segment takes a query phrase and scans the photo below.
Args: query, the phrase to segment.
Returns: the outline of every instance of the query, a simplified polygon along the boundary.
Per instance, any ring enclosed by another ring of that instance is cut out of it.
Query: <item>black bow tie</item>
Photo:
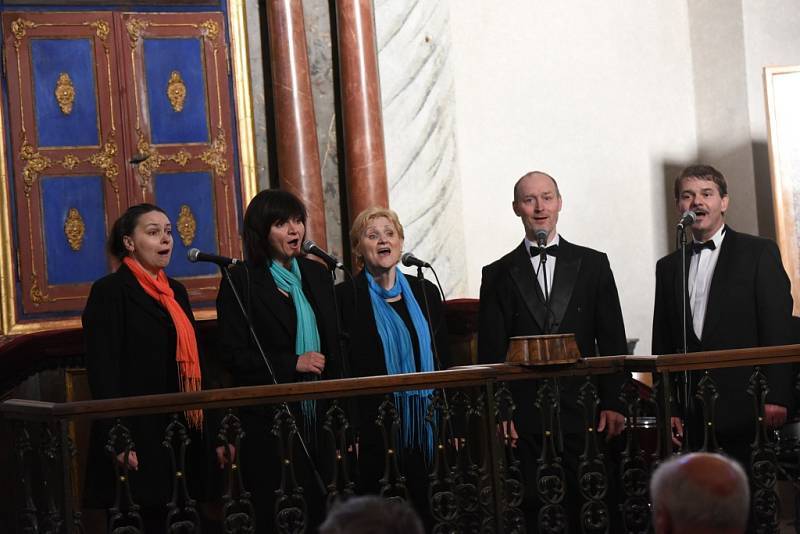
[[[691,249],[693,254],[700,254],[703,249],[715,250],[716,246],[713,240],[708,240],[708,241],[701,243],[695,241],[691,245]]]
[[[543,248],[546,254],[557,258],[558,250],[558,245],[553,245]],[[542,247],[534,246],[530,246],[530,253],[531,257],[536,257],[540,255],[542,251]]]

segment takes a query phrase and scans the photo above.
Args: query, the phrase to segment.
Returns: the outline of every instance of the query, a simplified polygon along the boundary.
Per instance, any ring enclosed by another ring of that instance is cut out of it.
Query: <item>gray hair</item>
[[[741,466],[735,461],[719,454],[703,453],[693,453],[686,455],[674,457],[657,468],[650,481],[650,490],[654,514],[665,512],[671,520],[672,524],[683,528],[700,527],[722,530],[733,529],[745,531],[749,510],[750,494],[747,476]],[[716,481],[716,488],[711,480]]]

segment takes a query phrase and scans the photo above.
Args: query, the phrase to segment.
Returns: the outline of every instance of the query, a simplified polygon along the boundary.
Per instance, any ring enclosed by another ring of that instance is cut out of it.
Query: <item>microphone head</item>
[[[682,214],[680,222],[680,226],[689,226],[693,225],[696,221],[697,216],[695,212],[691,210],[687,210]]]
[[[200,255],[200,250],[196,248],[191,248],[193,249],[188,250],[187,255],[188,260],[193,263],[198,261],[198,257],[199,253]]]
[[[542,244],[546,244],[548,235],[547,231],[543,229],[540,229],[535,231],[535,236],[537,240],[537,243]]]
[[[401,262],[404,266],[408,267],[412,267],[415,266],[414,260],[417,258],[410,252],[406,252],[401,255]]]
[[[307,240],[302,243],[301,250],[306,254],[311,254],[313,250],[317,245],[316,244],[313,240]]]

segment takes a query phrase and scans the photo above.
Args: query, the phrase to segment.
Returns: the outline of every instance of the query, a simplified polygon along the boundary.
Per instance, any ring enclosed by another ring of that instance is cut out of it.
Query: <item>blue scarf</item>
[[[298,356],[310,351],[318,352],[322,349],[314,311],[304,293],[302,283],[302,277],[296,257],[291,259],[290,271],[279,263],[272,260],[269,270],[278,288],[289,294],[294,305],[297,320],[295,346],[295,351]],[[316,412],[315,401],[311,400],[301,401],[307,432],[315,428]],[[315,380],[319,377],[312,373],[304,373],[306,380]]]
[[[371,274],[365,269],[373,312],[383,348],[386,367],[389,375],[434,371],[434,366],[430,330],[405,276],[399,269],[395,269],[397,279],[393,288],[387,290],[378,285]],[[432,389],[395,392],[394,397],[401,413],[402,433],[403,445],[415,447],[424,452],[428,461],[433,455],[433,432],[430,426],[425,424],[425,419],[430,402]],[[403,320],[395,310],[384,300],[402,295],[407,308],[418,339],[421,370],[416,369],[414,354],[410,334]]]

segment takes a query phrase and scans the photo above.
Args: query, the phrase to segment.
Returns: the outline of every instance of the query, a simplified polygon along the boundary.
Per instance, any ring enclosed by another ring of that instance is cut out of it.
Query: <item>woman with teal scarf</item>
[[[364,268],[353,280],[336,286],[342,318],[342,328],[349,340],[347,357],[352,376],[371,376],[433,371],[438,369],[436,354],[445,369],[449,360],[446,329],[440,296],[434,284],[403,273],[397,268],[405,241],[403,228],[395,212],[385,208],[369,208],[358,215],[351,226],[350,237],[352,249]],[[429,527],[431,523],[427,490],[433,443],[433,433],[425,418],[431,390],[397,392],[393,398],[401,423],[398,447],[400,468],[406,478],[407,497]],[[382,432],[375,423],[383,396],[359,398],[358,411],[351,422],[356,430],[358,442],[358,490],[362,493],[381,493],[380,480],[384,473],[385,449]],[[430,324],[425,314],[425,299],[430,307]]]
[[[322,265],[302,257],[301,247],[305,237],[306,210],[301,201],[289,192],[266,189],[255,196],[245,212],[243,229],[246,263],[230,269],[231,276],[275,375],[275,382],[284,383],[340,377],[336,323],[336,310],[330,275]],[[275,491],[280,486],[279,441],[271,434],[273,409],[271,405],[240,409],[238,413],[246,435],[239,451],[246,489],[251,492],[256,516],[257,532],[274,532]],[[222,282],[217,300],[221,359],[231,374],[234,386],[272,384],[273,380],[248,331],[247,324],[228,285]],[[321,475],[326,478],[324,457],[317,453],[324,435],[321,427],[324,403],[308,402],[290,406],[300,432],[304,437]],[[295,442],[294,465],[297,481],[303,488],[311,527],[321,521],[325,499],[321,494],[304,455]]]

